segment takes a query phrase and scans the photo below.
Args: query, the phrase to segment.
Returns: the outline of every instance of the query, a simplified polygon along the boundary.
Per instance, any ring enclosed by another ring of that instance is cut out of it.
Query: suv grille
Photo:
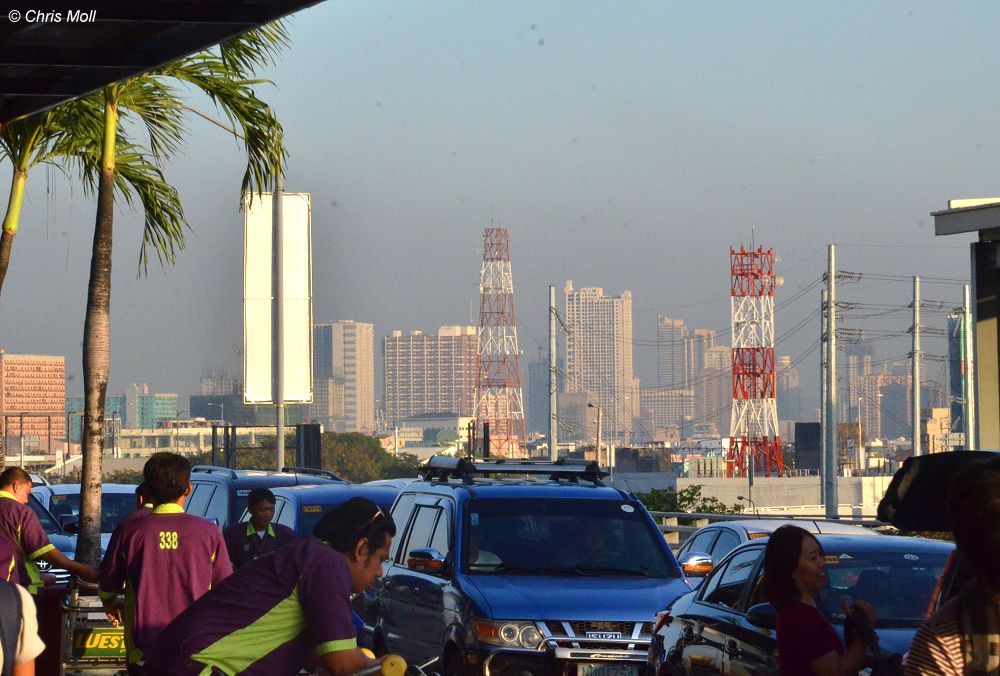
[[[600,621],[554,621],[550,620],[537,623],[547,643],[556,647],[585,649],[628,650],[645,649],[651,639],[652,622]],[[620,633],[620,638],[612,635]]]

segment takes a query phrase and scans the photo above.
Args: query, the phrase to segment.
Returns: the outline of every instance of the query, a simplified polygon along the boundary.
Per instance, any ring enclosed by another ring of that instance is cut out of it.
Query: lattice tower
[[[778,279],[774,272],[774,250],[761,247],[747,251],[741,246],[739,250],[731,249],[732,405],[729,451],[726,460],[727,476],[746,476],[748,471],[765,475],[782,474],[783,466],[777,419],[774,337],[774,291]]]
[[[525,425],[519,360],[520,352],[518,345],[508,231],[504,228],[486,228],[484,235],[484,242],[480,289],[479,355],[476,385],[476,404],[475,415],[479,429],[478,439],[484,439],[483,424],[489,423],[489,447],[482,449],[484,455],[504,457],[520,457],[524,455],[522,443],[525,437]]]

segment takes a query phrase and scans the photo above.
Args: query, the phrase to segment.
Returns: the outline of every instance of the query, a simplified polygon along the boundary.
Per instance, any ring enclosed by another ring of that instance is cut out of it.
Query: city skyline
[[[775,295],[778,305],[818,279],[827,241],[839,242],[841,265],[848,270],[967,279],[969,251],[960,238],[935,240],[929,215],[950,197],[992,195],[999,143],[988,114],[998,95],[980,86],[997,46],[984,28],[997,7],[806,7],[783,3],[762,7],[571,4],[489,6],[325,3],[291,17],[292,47],[266,76],[276,85],[260,89],[284,121],[291,157],[285,186],[314,196],[316,319],[348,317],[375,325],[375,333],[469,323],[469,305],[476,302],[482,229],[494,223],[511,230],[521,350],[530,355],[545,339],[547,286],[571,278],[586,286],[633,291],[636,374],[642,382],[656,383],[656,315],[662,314],[722,333],[728,329],[728,247],[755,239],[775,248],[786,284]],[[175,266],[135,280],[139,232],[134,215],[119,218],[114,270],[111,389],[146,381],[159,391],[194,392],[201,368],[235,367],[241,339],[239,156],[230,137],[196,120],[188,151],[167,166],[167,177],[179,187],[193,231]],[[70,393],[81,392],[80,343],[93,204],[58,174],[40,168],[29,177],[24,215],[0,308],[0,345],[12,352],[65,354]],[[865,280],[841,293],[874,303],[905,305],[907,285]],[[776,334],[782,334],[818,305],[818,288],[776,313]],[[816,354],[800,365],[803,389],[813,407],[818,392]],[[785,343],[791,356],[802,354],[819,332],[812,324]],[[905,351],[905,336],[882,343],[885,357]],[[932,56],[925,47],[942,39],[955,48]],[[949,286],[937,297],[959,302]],[[930,339],[925,350],[944,351]]]

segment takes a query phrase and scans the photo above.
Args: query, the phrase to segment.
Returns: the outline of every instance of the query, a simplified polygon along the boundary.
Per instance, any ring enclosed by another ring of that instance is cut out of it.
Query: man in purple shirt
[[[271,523],[274,516],[276,498],[270,490],[265,488],[255,488],[248,494],[248,511],[251,519],[246,523],[236,523],[229,526],[224,532],[224,538],[233,568],[238,569],[246,563],[271,554],[281,547],[297,539],[295,531],[283,525]]]
[[[150,676],[179,676],[205,674],[241,674],[245,676],[278,676],[296,674],[313,656],[332,674],[347,674],[378,664],[357,647],[356,630],[352,622],[351,595],[365,590],[380,574],[396,529],[393,521],[368,499],[354,498],[328,512],[314,528],[314,538],[303,538],[268,556],[249,563],[175,619],[162,633],[145,666]]]
[[[144,484],[150,498],[156,505],[148,514],[124,520],[115,531],[101,566],[99,593],[110,616],[121,610],[116,594],[125,586],[124,614],[126,650],[129,665],[137,665],[152,648],[160,632],[176,617],[210,589],[233,573],[221,533],[215,525],[203,519],[183,513],[183,503],[191,491],[189,460],[174,453],[160,452],[151,456],[144,467]]]
[[[8,579],[29,588],[33,594],[41,584],[35,560],[42,559],[90,582],[97,582],[97,570],[91,566],[71,560],[59,551],[50,543],[37,515],[28,505],[32,485],[29,474],[21,468],[10,466],[0,473],[0,539],[4,539],[14,547],[16,555],[14,568]]]

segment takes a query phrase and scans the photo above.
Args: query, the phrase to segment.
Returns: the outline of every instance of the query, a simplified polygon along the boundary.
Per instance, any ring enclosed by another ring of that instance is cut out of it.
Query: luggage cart
[[[62,620],[61,675],[80,674],[107,674],[126,673],[127,665],[123,626],[114,626],[107,617],[101,601],[96,595],[96,588],[91,588],[93,595],[80,593],[87,590],[74,581],[68,594],[63,597],[61,605]]]

